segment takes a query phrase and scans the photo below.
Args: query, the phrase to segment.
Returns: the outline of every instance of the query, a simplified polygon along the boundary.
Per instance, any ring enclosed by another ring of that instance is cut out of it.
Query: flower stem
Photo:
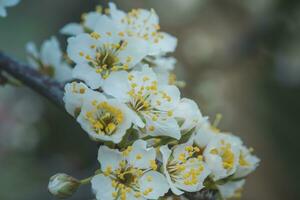
[[[93,176],[80,180],[81,185],[89,184],[92,179],[94,176]]]

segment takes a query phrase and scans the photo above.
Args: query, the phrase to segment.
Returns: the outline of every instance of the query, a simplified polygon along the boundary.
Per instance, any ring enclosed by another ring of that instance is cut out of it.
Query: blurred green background
[[[162,29],[178,37],[179,43],[176,53],[178,64],[176,72],[179,78],[186,81],[187,85],[182,91],[184,96],[195,99],[203,113],[213,118],[218,113],[222,113],[224,117],[220,126],[223,130],[230,131],[242,137],[246,144],[254,147],[256,153],[262,160],[261,165],[256,172],[249,177],[244,190],[243,200],[251,200],[262,199],[266,200],[299,199],[300,181],[300,134],[299,130],[300,112],[300,1],[294,0],[121,0],[115,1],[121,9],[129,10],[133,8],[154,8],[160,16]],[[30,89],[6,86],[0,89],[0,199],[13,200],[54,199],[47,191],[48,178],[56,172],[64,172],[82,178],[91,174],[97,167],[96,155],[97,149],[71,117],[43,98],[33,93]],[[20,5],[9,9],[9,17],[0,20],[0,49],[25,62],[25,45],[29,40],[39,43],[53,35],[57,35],[65,48],[65,37],[58,34],[61,27],[68,22],[79,21],[81,13],[92,10],[98,3],[106,5],[108,1],[84,0],[23,0]],[[71,200],[91,200],[90,186],[85,186]]]

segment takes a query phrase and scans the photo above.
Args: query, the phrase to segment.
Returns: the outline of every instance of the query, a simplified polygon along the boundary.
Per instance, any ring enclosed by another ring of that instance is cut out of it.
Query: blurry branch
[[[3,76],[0,70],[0,87],[2,85],[6,85],[4,84],[8,83],[8,80],[6,76],[5,78],[4,74]]]
[[[7,74],[21,82],[35,91],[48,99],[60,107],[64,108],[63,96],[64,94],[63,85],[47,76],[43,75],[28,65],[22,64],[6,55],[0,51],[0,76],[2,71],[7,73]],[[185,195],[188,199],[193,200],[216,200],[216,191],[205,190],[205,189],[201,191],[196,193],[186,193]]]
[[[61,107],[64,107],[63,98],[64,91],[63,90],[63,86],[59,83],[52,79],[47,76],[41,74],[37,71],[28,65],[22,64],[6,55],[0,51],[0,72],[5,72],[12,77],[16,79],[22,83],[48,99],[57,105]]]

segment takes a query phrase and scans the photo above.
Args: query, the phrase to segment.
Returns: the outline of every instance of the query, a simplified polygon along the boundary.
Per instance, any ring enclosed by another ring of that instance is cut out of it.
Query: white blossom
[[[232,135],[226,134],[221,134],[220,132],[220,134],[212,139],[206,147],[203,154],[204,156],[205,161],[212,172],[211,175],[212,179],[215,181],[225,178],[235,173],[238,165],[240,153],[240,149],[241,141],[236,137]]]
[[[0,17],[6,17],[7,15],[6,7],[10,7],[14,6],[20,2],[20,0],[0,0]]]
[[[92,140],[104,142],[98,152],[98,159],[100,166],[91,180],[92,188],[97,200],[133,200],[176,199],[175,195],[181,195],[186,192],[198,192],[206,186],[216,186],[220,193],[221,197],[225,199],[237,196],[244,182],[244,178],[256,169],[260,161],[256,156],[252,155],[251,150],[245,147],[239,137],[222,132],[217,128],[218,120],[211,124],[208,118],[203,116],[196,102],[187,98],[182,98],[178,87],[180,82],[176,81],[176,77],[172,72],[176,63],[176,58],[168,57],[167,53],[174,52],[177,44],[177,39],[169,34],[160,31],[159,19],[154,10],[134,9],[128,13],[118,9],[114,3],[109,3],[109,8],[104,10],[99,7],[94,11],[83,15],[81,23],[70,23],[63,27],[61,33],[72,36],[68,39],[67,55],[75,64],[72,74],[72,78],[78,80],[65,85],[64,101],[67,112],[71,114],[88,134]],[[56,38],[43,44],[40,54],[34,45],[29,44],[30,62],[42,72],[57,76],[47,68],[55,69],[64,62]],[[169,189],[173,192],[168,193]]]
[[[173,52],[177,45],[177,39],[169,34],[164,32],[160,32],[159,18],[153,9],[149,11],[144,9],[134,9],[128,13],[125,12],[118,9],[114,3],[109,3],[109,9],[105,9],[106,12],[103,14],[101,9],[85,14],[81,23],[72,23],[68,24],[61,29],[61,33],[68,35],[77,35],[81,33],[90,33],[99,30],[99,27],[103,27],[103,29],[107,29],[105,25],[103,25],[103,19],[105,18],[109,19],[110,24],[113,24],[115,28],[117,27],[122,33],[128,36],[132,36],[140,38],[149,44],[149,55],[158,56],[162,55],[169,52]]]
[[[127,35],[133,35],[142,39],[149,43],[150,49],[150,55],[158,56],[169,52],[173,52],[177,45],[177,39],[169,34],[164,32],[160,32],[159,17],[153,9],[149,11],[144,9],[134,9],[128,13],[122,11],[117,9],[116,5],[113,3],[109,3],[110,8],[109,13],[112,19],[117,22]]]
[[[182,98],[179,103],[174,112],[174,115],[181,125],[180,128],[181,130],[186,132],[189,131],[194,128],[202,122],[206,120],[207,119],[203,117],[198,106],[193,100],[186,98]]]
[[[67,62],[63,59],[63,54],[60,48],[58,40],[54,37],[52,37],[48,40],[47,40],[42,44],[40,52],[38,51],[36,46],[33,42],[29,42],[26,46],[28,61],[30,65],[36,69],[41,73],[48,76],[52,77],[61,82],[64,82],[71,79],[72,72],[71,68]]]
[[[131,126],[133,123],[139,126],[143,126],[143,124],[129,108],[124,104],[115,99],[111,99],[107,98],[102,94],[100,92],[85,96],[81,110],[77,120],[81,126],[89,135],[93,140],[100,141],[111,141],[115,143],[119,143],[122,139],[126,132]]]
[[[133,71],[129,73],[125,72],[114,72],[105,82],[103,89],[105,93],[123,101],[139,116],[142,118],[145,123],[145,130],[143,130],[144,134],[152,136],[168,136],[176,139],[180,139],[181,135],[179,127],[173,115],[174,110],[180,101],[180,93],[177,87],[169,85],[162,85],[158,84],[157,76],[155,74],[150,68],[146,67],[139,71]]]
[[[123,152],[103,146],[100,147],[98,155],[98,159],[100,163],[102,173],[95,176],[92,180],[92,186],[93,190],[96,195],[97,200],[136,200],[157,199],[165,194],[169,190],[169,186],[164,176],[153,168],[154,164],[156,167],[155,161],[156,157],[155,148],[146,148],[146,142],[138,139],[133,145],[129,147]]]
[[[236,198],[240,198],[241,194],[241,192],[242,188],[245,183],[245,180],[239,180],[241,181],[236,181],[228,182],[224,184],[220,185],[217,185],[218,191],[219,189],[220,194],[223,199]]]
[[[68,55],[76,64],[75,68],[73,71],[73,77],[85,81],[91,88],[95,89],[100,87],[105,79],[108,78],[111,73],[120,70],[127,70],[132,68],[144,58],[148,53],[148,48],[146,43],[141,39],[134,37],[126,36],[114,26],[109,18],[103,17],[99,26],[99,29],[96,29],[96,32],[89,34],[84,33],[68,39],[68,47],[67,49]]]
[[[240,149],[240,153],[239,160],[237,168],[237,170],[234,175],[234,178],[243,178],[250,174],[251,173],[258,167],[260,160],[260,159],[256,157],[257,156],[251,154],[251,150],[244,146],[241,146]]]
[[[216,137],[219,132],[219,130],[212,126],[208,119],[208,118],[203,119],[203,121],[201,117],[201,123],[198,124],[195,131],[194,135],[192,136],[194,141],[199,147],[204,148],[206,147],[211,140],[215,137]]]
[[[176,77],[174,73],[172,71],[174,70],[176,62],[177,62],[175,58],[171,57],[154,57],[154,59],[152,59],[153,65],[153,71],[157,74],[158,78],[158,81],[163,84],[169,84],[174,85],[176,82]],[[149,57],[144,60],[148,59],[149,62]]]
[[[210,173],[210,171],[207,166],[203,161],[203,158],[201,154],[201,150],[196,146],[194,146],[190,143],[186,143],[174,147],[171,151],[167,145],[160,148],[162,154],[163,160],[163,169],[171,188],[172,192],[176,195],[180,195],[184,193],[184,191],[191,192],[195,192],[199,191],[204,187],[203,183]]]
[[[145,64],[152,68],[155,73],[156,73],[158,81],[161,84],[168,84],[173,85],[177,83],[176,76],[172,71],[174,70],[176,62],[177,62],[175,58],[171,57],[165,57],[161,56],[157,57],[152,56],[148,56],[142,60],[142,62],[135,67],[134,70],[141,70],[144,66]]]
[[[74,116],[78,116],[81,110],[84,100],[91,98],[91,96],[93,96],[97,95],[98,92],[92,90],[82,82],[73,82],[65,85],[65,91],[63,99],[65,104],[65,108],[68,113],[74,117]]]

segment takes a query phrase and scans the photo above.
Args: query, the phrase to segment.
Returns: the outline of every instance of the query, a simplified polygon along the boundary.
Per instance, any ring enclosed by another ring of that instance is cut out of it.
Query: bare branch
[[[3,71],[7,73],[14,78],[20,81],[25,85],[29,87],[35,91],[48,99],[54,103],[61,107],[64,107],[63,98],[64,91],[63,90],[63,86],[58,82],[52,79],[45,75],[40,74],[38,71],[27,65],[21,63],[11,58],[0,51],[0,71]]]

